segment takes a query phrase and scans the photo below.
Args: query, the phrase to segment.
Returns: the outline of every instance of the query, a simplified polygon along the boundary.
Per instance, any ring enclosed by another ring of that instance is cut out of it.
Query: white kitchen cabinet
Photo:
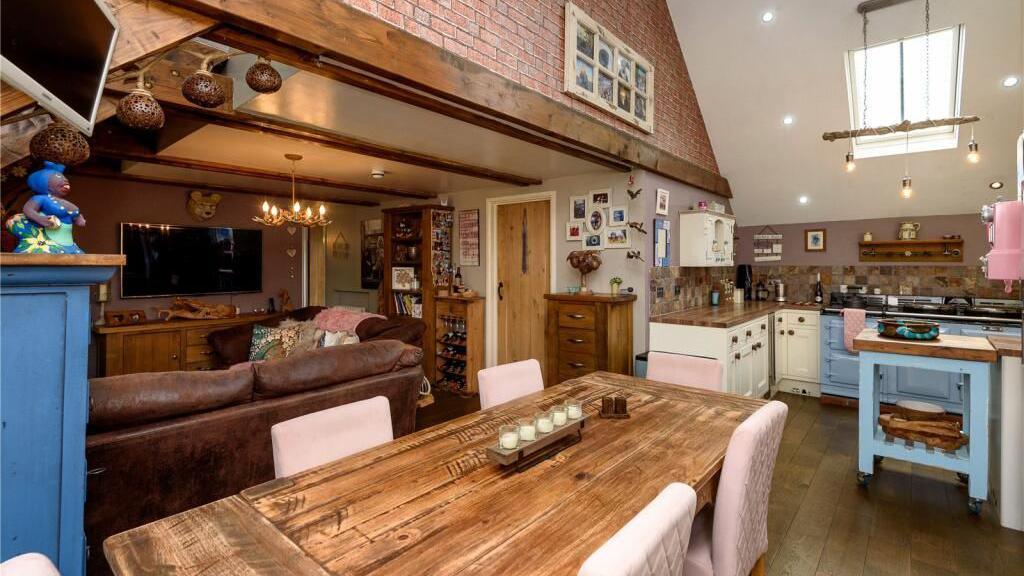
[[[706,357],[719,360],[724,365],[723,391],[750,396],[763,396],[768,390],[769,355],[771,332],[771,314],[734,327],[719,328],[652,322],[650,326],[650,350],[655,351]]]
[[[732,266],[734,261],[733,253],[734,249],[733,240],[735,224],[735,217],[730,215],[704,211],[682,212],[680,216],[680,241],[679,246],[680,266]]]
[[[775,340],[776,344],[776,378],[796,380],[818,383],[819,379],[819,354],[820,350],[819,335],[819,312],[786,310],[776,314]]]

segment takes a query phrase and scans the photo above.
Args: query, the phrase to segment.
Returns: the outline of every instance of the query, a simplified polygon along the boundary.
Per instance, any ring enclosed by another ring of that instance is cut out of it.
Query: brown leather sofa
[[[398,437],[414,431],[416,406],[422,376],[422,350],[395,340],[381,340],[315,350],[310,353],[229,370],[202,372],[141,373],[90,380],[90,417],[86,451],[88,470],[85,521],[90,554],[87,571],[91,574],[111,573],[102,551],[103,540],[114,534],[237,493],[246,488],[274,478],[270,428],[273,424],[312,412],[380,395],[389,399],[394,435]]]
[[[213,332],[207,337],[214,354],[217,367],[225,368],[248,360],[254,324],[265,326],[275,326],[287,318],[303,321],[312,319],[325,308],[314,306],[301,308],[285,313],[280,313],[257,323],[240,325]],[[396,340],[422,348],[422,338],[426,327],[422,320],[407,316],[396,316],[391,318],[368,318],[359,323],[356,328],[356,334],[362,342],[381,340]]]

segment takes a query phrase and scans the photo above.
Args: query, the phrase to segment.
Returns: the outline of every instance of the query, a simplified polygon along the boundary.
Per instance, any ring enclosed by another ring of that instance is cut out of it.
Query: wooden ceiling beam
[[[118,70],[136,61],[153,55],[210,30],[217,25],[216,20],[159,0],[104,0],[118,21],[120,28],[109,70]],[[31,97],[2,82],[0,86],[0,117],[5,118],[22,111],[36,103]]]
[[[223,184],[216,184],[180,179],[153,177],[126,173],[116,169],[104,168],[94,163],[73,167],[68,170],[69,177],[81,176],[105,179],[194,189],[230,193],[236,193],[264,197],[282,198],[290,200],[291,196],[289,191],[270,191]],[[341,197],[308,191],[302,191],[301,197],[312,201],[359,206],[376,207],[381,203],[371,200]]]
[[[362,72],[320,60],[315,54],[235,28],[223,27],[206,36],[210,39],[253,54],[261,55],[305,71],[319,75],[396,100],[530,143],[621,172],[629,172],[632,168],[629,163],[612,158],[610,154],[602,154],[552,139],[466,107],[456,105],[426,94]]]
[[[153,66],[147,74],[147,81],[152,83],[151,93],[166,107],[168,114],[167,125],[174,124],[174,117],[190,118],[203,123],[218,125],[238,130],[267,134],[304,142],[310,142],[328,148],[391,161],[518,186],[541,185],[541,179],[511,173],[376,143],[340,134],[336,132],[285,120],[222,108],[206,109],[193,105],[181,95],[180,88],[185,76],[171,61],[162,61]],[[107,84],[107,92],[122,95],[134,89],[134,79],[127,82],[117,80]],[[171,74],[177,69],[178,75]]]
[[[293,176],[289,173],[271,171],[242,166],[193,159],[107,148],[94,145],[92,149],[94,156],[133,162],[161,165],[187,169],[290,182]],[[295,182],[344,190],[407,198],[424,199],[435,198],[436,194],[432,192],[401,189],[350,182],[339,181],[325,178],[295,174]]]

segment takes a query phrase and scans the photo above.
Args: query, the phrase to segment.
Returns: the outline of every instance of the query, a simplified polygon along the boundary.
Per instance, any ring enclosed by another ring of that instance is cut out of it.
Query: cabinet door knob
[[[779,333],[781,335],[785,335],[785,330],[780,330]]]
[[[569,314],[568,316],[573,319],[581,319],[585,318],[585,315],[581,314]]]
[[[736,335],[732,336],[732,341],[733,343],[737,343],[738,341],[738,336],[734,336]]]
[[[739,353],[735,353],[734,357],[737,361],[738,360],[741,358],[741,354]]]
[[[766,330],[766,324],[761,324],[761,329],[762,331]]]
[[[803,323],[805,321],[804,317],[798,317],[798,322]]]
[[[752,332],[751,330],[747,330],[745,335],[749,337],[752,336]]]
[[[788,335],[793,335],[795,334],[794,330],[788,330]]]

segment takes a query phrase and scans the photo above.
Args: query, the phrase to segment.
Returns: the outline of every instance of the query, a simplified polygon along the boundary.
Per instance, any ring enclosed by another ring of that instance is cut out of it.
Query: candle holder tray
[[[503,449],[496,443],[489,445],[486,452],[489,459],[503,466],[510,466],[514,465],[521,471],[579,442],[582,438],[582,430],[588,417],[585,413],[581,418],[574,420],[568,420],[566,424],[555,428],[550,433],[539,434],[535,441],[527,442],[521,442],[515,449]]]

